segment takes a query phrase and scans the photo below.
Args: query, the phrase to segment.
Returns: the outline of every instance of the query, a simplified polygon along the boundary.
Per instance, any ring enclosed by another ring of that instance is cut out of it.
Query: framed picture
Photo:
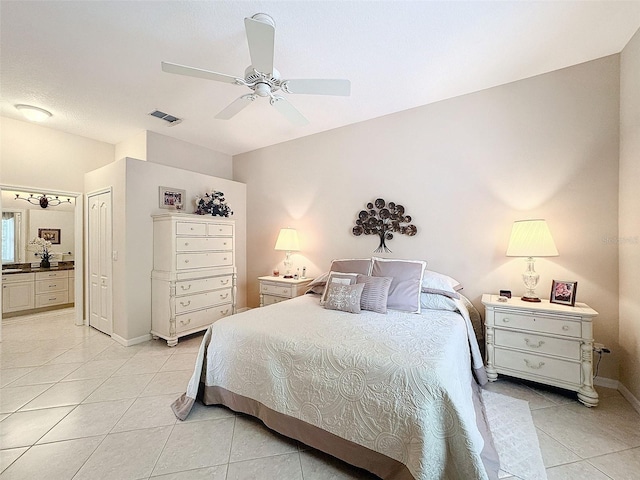
[[[550,297],[550,303],[553,303],[571,306],[575,305],[577,286],[577,282],[567,281],[559,281],[553,280]]]
[[[38,228],[38,237],[39,237],[47,241],[51,242],[51,244],[60,244],[60,235],[61,229],[42,228]]]
[[[184,203],[186,199],[186,191],[179,189],[161,186],[159,189],[159,208],[182,210]]]

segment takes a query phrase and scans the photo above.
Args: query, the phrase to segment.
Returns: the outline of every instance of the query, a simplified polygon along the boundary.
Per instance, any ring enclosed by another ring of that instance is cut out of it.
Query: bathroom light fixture
[[[541,302],[540,298],[536,295],[535,291],[539,278],[539,274],[535,271],[534,264],[535,261],[533,257],[541,257],[558,256],[559,254],[547,224],[545,220],[539,219],[532,220],[523,220],[514,222],[506,254],[506,256],[522,257],[526,257],[527,269],[522,276],[526,289],[526,294],[520,299],[530,302]]]
[[[21,197],[20,194],[15,194],[15,199],[23,200],[35,205],[40,205],[41,208],[46,208],[49,206],[55,206],[59,205],[63,203],[72,203],[70,197],[65,200],[60,200],[59,196],[55,196],[42,194],[39,197],[33,194],[30,194],[29,197]]]
[[[44,109],[37,107],[29,105],[23,104],[18,104],[14,107],[21,112],[24,117],[31,121],[37,122],[41,122],[46,120],[52,116],[52,113]]]
[[[293,278],[291,271],[292,267],[291,254],[292,251],[300,251],[299,243],[297,231],[292,228],[282,228],[279,233],[276,243],[275,248],[276,251],[286,251],[286,256],[284,261],[285,271],[284,278]]]

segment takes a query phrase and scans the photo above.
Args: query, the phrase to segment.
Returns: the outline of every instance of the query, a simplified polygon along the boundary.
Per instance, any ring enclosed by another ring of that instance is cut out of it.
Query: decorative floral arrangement
[[[226,200],[223,192],[213,190],[211,193],[205,193],[204,197],[196,196],[196,209],[195,213],[201,215],[207,215],[227,217],[234,214],[230,207],[226,204]]]
[[[40,237],[36,237],[29,242],[29,250],[35,251],[35,254],[41,258],[41,263],[48,264],[54,255],[51,250],[52,244],[51,242]]]

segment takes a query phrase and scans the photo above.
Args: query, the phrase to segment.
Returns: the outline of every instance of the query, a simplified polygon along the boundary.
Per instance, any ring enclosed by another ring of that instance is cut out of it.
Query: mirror
[[[29,241],[41,235],[43,231],[51,235],[52,251],[56,254],[52,261],[73,261],[75,249],[75,213],[75,198],[72,202],[44,208],[16,198],[16,194],[26,197],[31,194],[19,191],[2,190],[2,263],[35,263],[40,261],[34,252],[30,251],[28,245]]]

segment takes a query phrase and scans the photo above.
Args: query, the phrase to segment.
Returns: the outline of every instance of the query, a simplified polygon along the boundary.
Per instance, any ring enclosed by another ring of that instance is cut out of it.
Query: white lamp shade
[[[275,250],[282,251],[300,251],[298,235],[296,230],[292,228],[282,228],[279,233],[275,246]]]
[[[523,220],[514,222],[512,229],[506,256],[521,257],[539,257],[558,256],[559,254],[556,247],[547,224],[545,220],[537,219],[533,220]]]

